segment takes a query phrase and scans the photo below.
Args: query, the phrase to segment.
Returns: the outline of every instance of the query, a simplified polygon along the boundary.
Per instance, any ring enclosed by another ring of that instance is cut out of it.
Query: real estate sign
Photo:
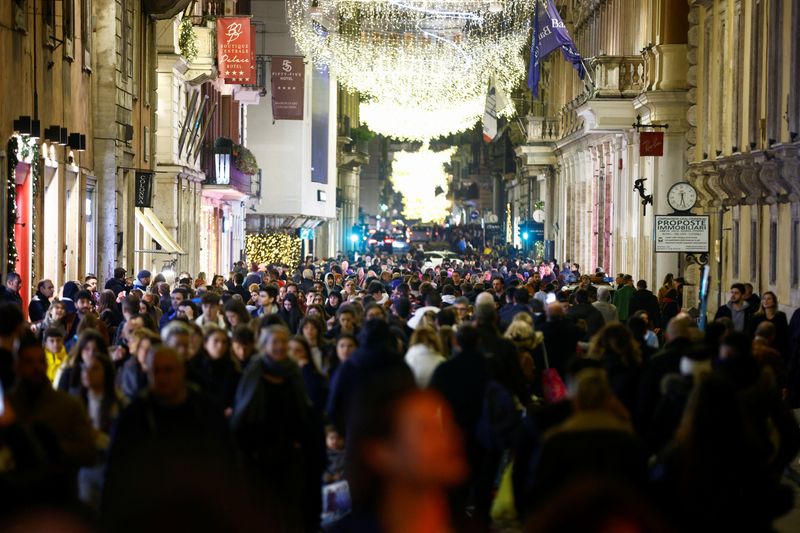
[[[709,253],[710,220],[708,215],[695,216],[691,215],[656,215],[655,220],[655,252],[660,253]]]

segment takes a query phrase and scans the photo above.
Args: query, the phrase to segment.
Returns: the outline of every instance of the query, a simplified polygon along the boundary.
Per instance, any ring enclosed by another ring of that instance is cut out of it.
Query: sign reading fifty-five
[[[303,57],[291,56],[272,56],[271,61],[271,79],[273,119],[278,120],[304,120],[304,84],[305,66]]]
[[[226,83],[239,84],[250,84],[254,83],[253,44],[250,19],[246,17],[225,17],[217,19],[217,39],[219,76],[224,78]]]

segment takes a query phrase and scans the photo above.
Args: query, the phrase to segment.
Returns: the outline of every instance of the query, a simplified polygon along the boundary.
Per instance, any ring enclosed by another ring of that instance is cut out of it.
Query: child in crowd
[[[341,481],[344,477],[345,449],[345,445],[343,437],[337,432],[333,425],[325,427],[328,465],[326,470],[323,475],[323,484],[329,484]]]
[[[52,327],[45,330],[43,337],[43,342],[47,363],[47,375],[52,384],[57,383],[56,378],[62,365],[67,359],[68,355],[64,345],[64,333],[62,329]]]

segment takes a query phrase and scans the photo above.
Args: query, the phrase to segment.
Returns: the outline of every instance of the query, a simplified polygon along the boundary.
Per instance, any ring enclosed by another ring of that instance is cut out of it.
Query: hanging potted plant
[[[242,145],[236,144],[233,147],[234,165],[236,169],[245,174],[252,175],[256,174],[258,171],[258,164],[256,159],[250,150]]]

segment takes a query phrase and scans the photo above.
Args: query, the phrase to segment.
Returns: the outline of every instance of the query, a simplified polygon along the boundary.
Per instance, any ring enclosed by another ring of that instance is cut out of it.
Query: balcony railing
[[[645,88],[645,64],[643,56],[600,56],[586,60],[595,85],[592,97],[607,98],[632,98],[639,95]]]
[[[230,187],[241,193],[250,195],[252,176],[244,173],[238,170],[235,165],[234,158],[229,149],[225,149],[219,150],[215,149],[213,143],[204,147],[203,154],[203,170],[206,175],[204,185],[217,185]]]
[[[565,137],[577,131],[583,127],[583,119],[579,117],[576,110],[581,105],[587,101],[587,96],[585,93],[580,95],[565,105],[560,112],[560,133],[561,137]]]
[[[345,115],[337,115],[337,137],[350,137],[351,133],[351,120],[349,116]]]
[[[559,138],[560,120],[554,117],[547,117],[527,115],[527,129],[526,134],[528,143],[537,142],[553,142]]]

